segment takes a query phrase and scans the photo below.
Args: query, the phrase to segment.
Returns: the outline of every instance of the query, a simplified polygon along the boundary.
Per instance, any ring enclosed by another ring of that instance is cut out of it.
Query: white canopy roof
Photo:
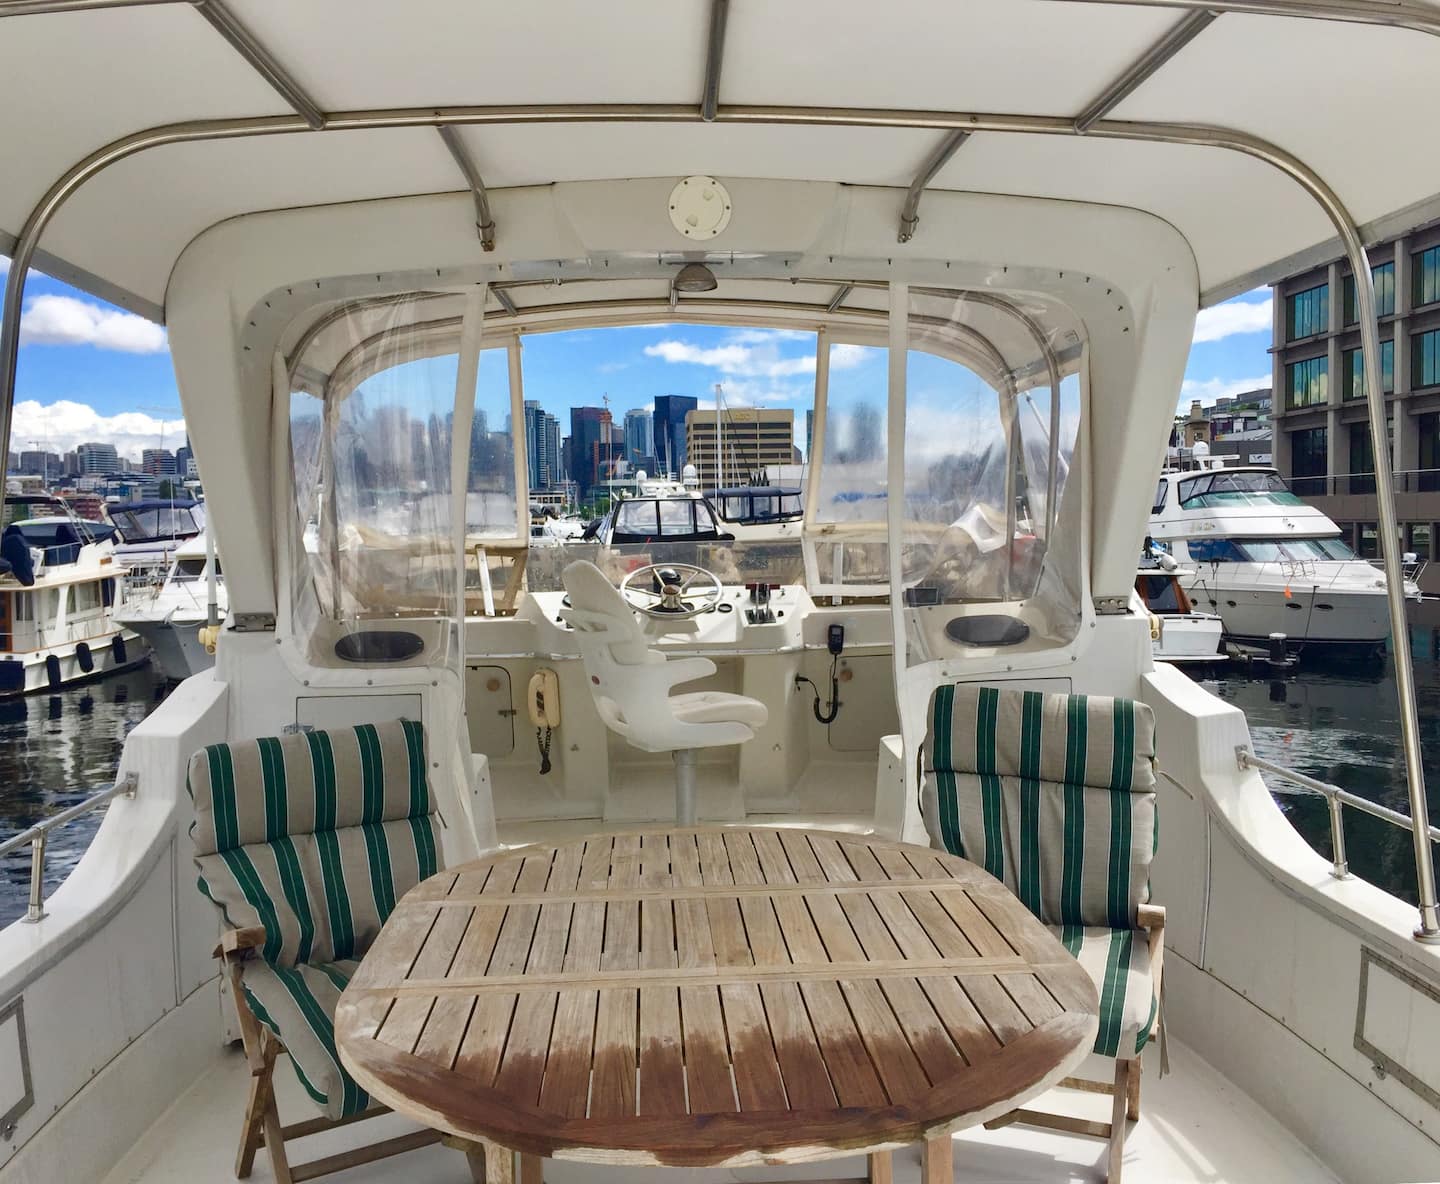
[[[198,0],[0,0],[0,160],[0,249],[9,251],[49,189],[93,152],[99,164],[59,207],[40,240],[39,266],[159,319],[174,259],[204,228],[245,212],[465,189],[464,176],[435,127],[456,122],[464,149],[490,190],[555,182],[686,175],[832,181],[893,188],[897,222],[906,190],[955,128],[978,129],[934,175],[929,188],[1052,197],[1145,209],[1174,225],[1193,246],[1204,300],[1215,301],[1337,249],[1329,220],[1293,177],[1256,154],[1273,146],[1323,178],[1372,239],[1440,214],[1440,155],[1429,149],[1440,54],[1440,5],[1416,0],[1044,0],[808,0],[719,2],[546,0],[511,6],[440,0]],[[1266,142],[1257,149],[1150,141],[1159,124],[1224,129]],[[1169,37],[1181,44],[1126,96],[1116,84]],[[927,257],[923,201],[919,229],[895,254]],[[1101,120],[1079,136],[1074,120],[1107,95]],[[168,124],[129,155],[105,146]],[[708,76],[718,90],[716,120],[700,120]],[[310,130],[295,102],[325,129]]]

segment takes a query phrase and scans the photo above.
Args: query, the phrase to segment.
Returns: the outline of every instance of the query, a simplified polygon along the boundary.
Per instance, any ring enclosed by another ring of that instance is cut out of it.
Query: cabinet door
[[[515,711],[510,674],[504,667],[490,665],[467,666],[466,681],[466,705],[471,751],[493,758],[507,756],[513,752],[515,743]]]

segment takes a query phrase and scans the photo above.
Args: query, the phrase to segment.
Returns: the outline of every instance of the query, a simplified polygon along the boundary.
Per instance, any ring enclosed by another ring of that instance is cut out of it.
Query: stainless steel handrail
[[[133,798],[138,787],[138,775],[133,771],[107,788],[25,830],[0,844],[0,858],[28,844],[32,847],[30,892],[27,913],[23,919],[24,923],[37,923],[45,917],[43,894],[44,861],[49,833],[87,814],[116,797]]]
[[[1349,878],[1343,827],[1342,806],[1346,805],[1414,833],[1416,829],[1415,822],[1410,816],[1381,805],[1330,783],[1324,782],[1256,755],[1243,745],[1236,748],[1237,765],[1242,769],[1249,768],[1266,771],[1326,798],[1329,810],[1332,844],[1332,875],[1339,879]],[[1440,828],[1427,823],[1424,830],[1431,842],[1440,843]]]

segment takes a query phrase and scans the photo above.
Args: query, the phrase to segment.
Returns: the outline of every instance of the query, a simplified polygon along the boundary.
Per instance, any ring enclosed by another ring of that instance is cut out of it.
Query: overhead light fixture
[[[717,277],[708,266],[702,263],[693,262],[685,265],[676,275],[673,286],[677,292],[692,293],[710,292],[716,289],[718,285]]]
[[[718,282],[714,273],[705,263],[692,262],[683,266],[675,277],[674,287],[677,292],[694,293],[708,292],[717,289]]]

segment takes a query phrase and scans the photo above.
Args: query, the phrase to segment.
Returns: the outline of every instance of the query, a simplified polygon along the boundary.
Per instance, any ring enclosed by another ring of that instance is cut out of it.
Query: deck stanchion
[[[32,842],[31,880],[27,912],[24,921],[29,924],[37,923],[44,918],[43,897],[43,880],[48,831],[42,830],[35,837]]]
[[[1332,875],[1338,879],[1349,879],[1343,823],[1343,805],[1337,796],[1329,796],[1328,801],[1332,846]]]

